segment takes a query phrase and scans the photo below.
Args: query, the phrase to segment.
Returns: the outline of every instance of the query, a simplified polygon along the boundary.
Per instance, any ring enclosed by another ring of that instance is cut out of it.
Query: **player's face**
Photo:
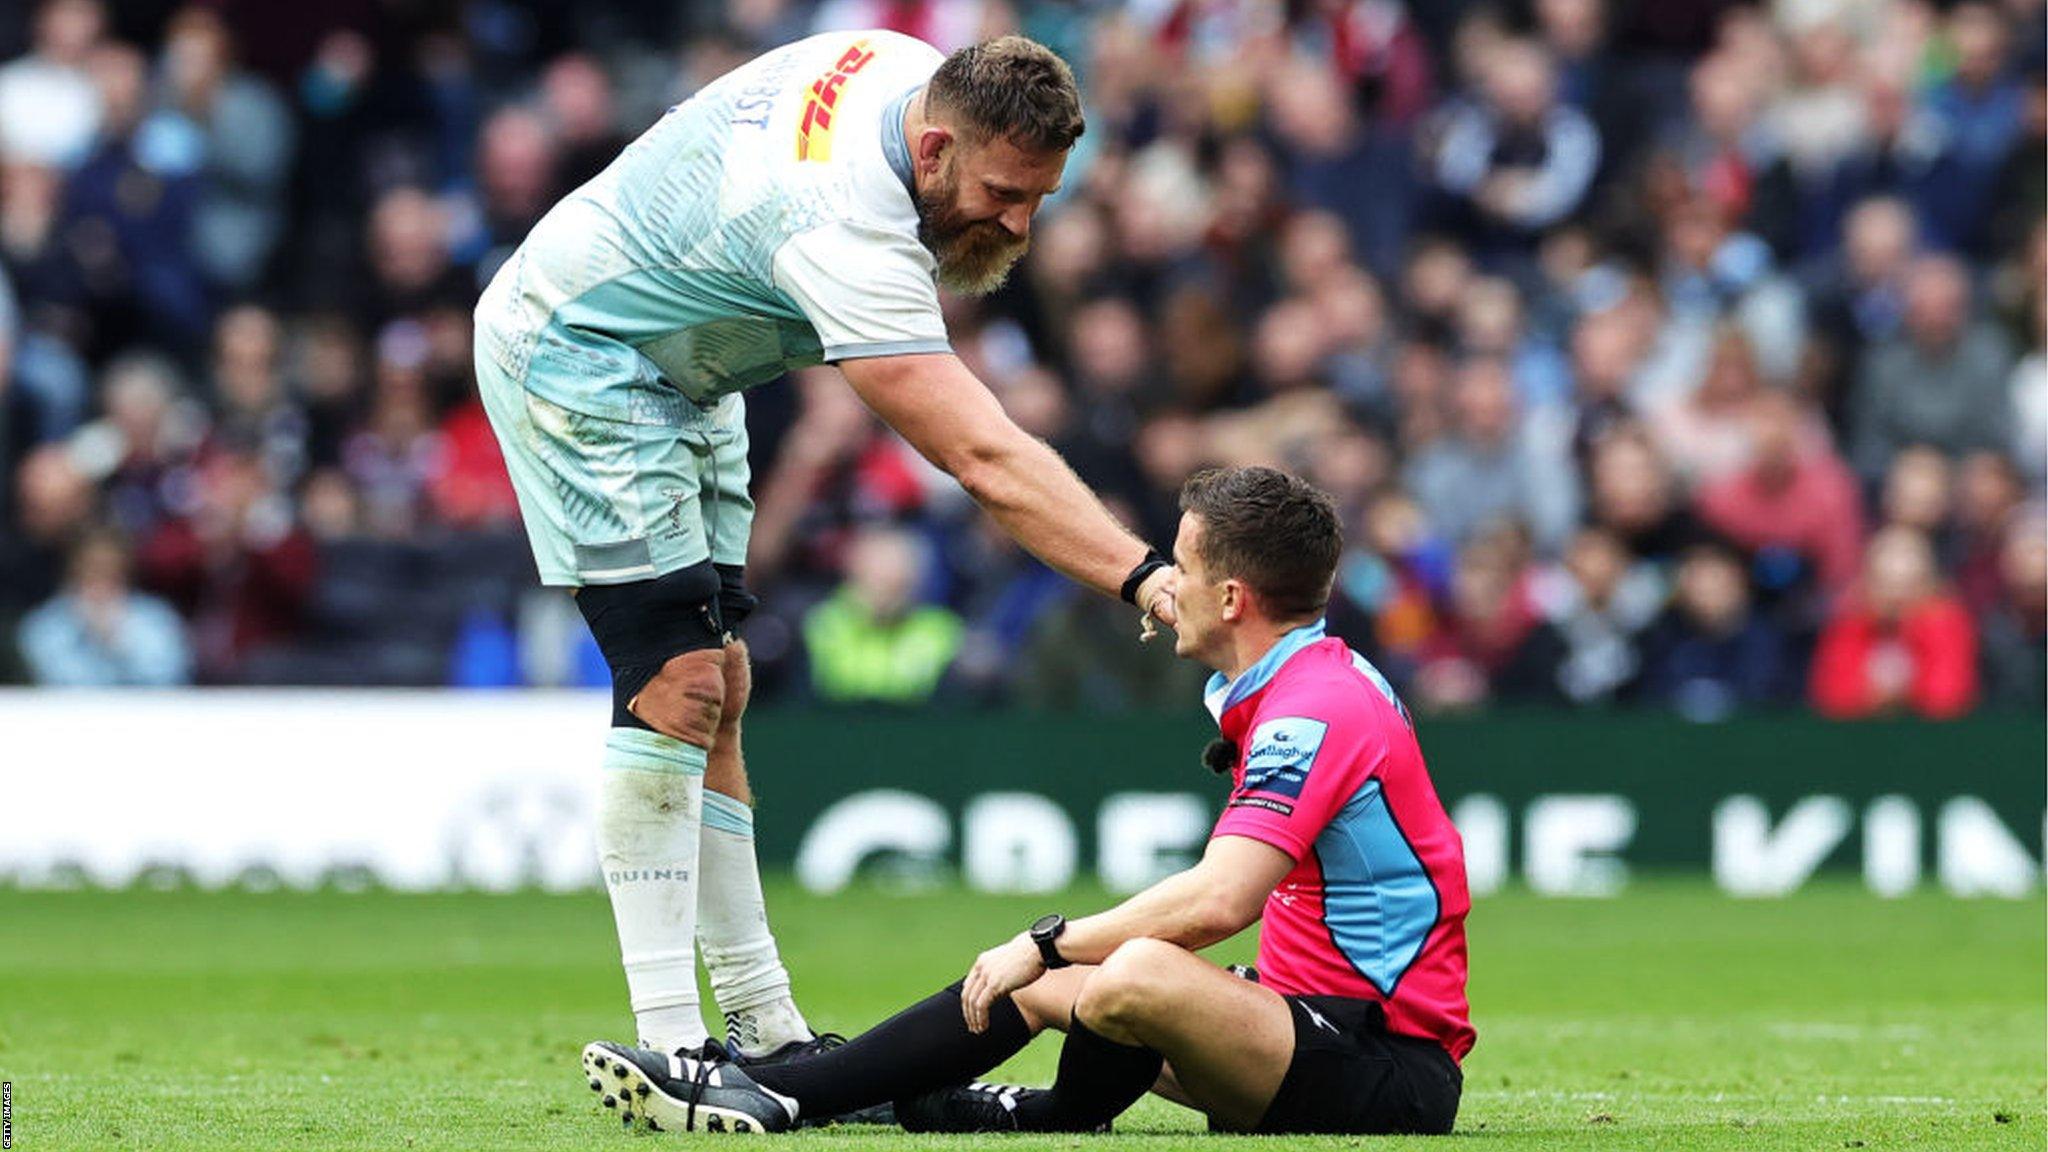
[[[1222,637],[1224,582],[1214,581],[1202,566],[1200,553],[1203,525],[1192,513],[1183,513],[1172,552],[1177,570],[1174,586],[1174,605],[1177,615],[1175,627],[1175,655],[1202,661],[1216,667],[1217,661],[1211,658]]]
[[[964,295],[979,296],[995,291],[1028,248],[1031,221],[1044,197],[1058,190],[1066,154],[1062,152],[1034,152],[1001,138],[978,142],[956,136],[945,152],[934,175],[918,190],[919,239],[936,258],[940,285]]]

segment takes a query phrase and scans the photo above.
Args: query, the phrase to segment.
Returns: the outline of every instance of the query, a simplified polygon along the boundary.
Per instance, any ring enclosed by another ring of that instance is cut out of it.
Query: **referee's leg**
[[[1116,1044],[1148,1048],[1162,1055],[1169,1069],[1168,1084],[1176,1084],[1190,1105],[1209,1114],[1220,1127],[1244,1131],[1256,1127],[1281,1087],[1295,1052],[1295,1028],[1291,1009],[1278,993],[1223,970],[1181,947],[1156,940],[1136,939],[1121,945],[1103,964],[1088,970],[1071,1000],[1059,994],[1075,986],[1056,972],[1017,994],[1018,1004],[1036,1024],[1064,1029],[1076,1018],[1098,1037]]]

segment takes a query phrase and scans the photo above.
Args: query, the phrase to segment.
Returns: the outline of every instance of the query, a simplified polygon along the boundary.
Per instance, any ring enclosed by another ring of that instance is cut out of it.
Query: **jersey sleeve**
[[[1263,720],[1254,727],[1246,746],[1243,779],[1230,797],[1212,835],[1241,835],[1279,848],[1298,863],[1347,802],[1376,770],[1382,758],[1380,743],[1365,725],[1355,720],[1337,722],[1298,713]]]
[[[772,266],[777,288],[792,299],[819,335],[825,361],[950,350],[928,253],[913,238],[891,230],[852,222],[835,222],[795,235],[779,248]]]

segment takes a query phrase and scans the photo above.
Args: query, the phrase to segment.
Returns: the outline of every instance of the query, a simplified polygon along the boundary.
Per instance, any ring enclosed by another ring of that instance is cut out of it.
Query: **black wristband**
[[[1119,595],[1123,601],[1136,607],[1136,597],[1145,580],[1158,570],[1171,566],[1171,562],[1155,549],[1149,549],[1145,558],[1131,571],[1122,584]]]

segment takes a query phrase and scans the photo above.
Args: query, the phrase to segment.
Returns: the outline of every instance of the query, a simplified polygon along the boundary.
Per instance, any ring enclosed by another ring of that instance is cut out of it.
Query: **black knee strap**
[[[714,564],[719,580],[718,602],[722,625],[727,633],[736,633],[742,622],[758,607],[759,599],[747,591],[744,581],[745,567],[741,565]]]
[[[721,612],[724,584],[721,573],[708,561],[647,581],[583,587],[574,599],[612,673],[614,700],[612,726],[653,730],[626,707],[671,658],[686,652],[723,647],[727,632]]]

